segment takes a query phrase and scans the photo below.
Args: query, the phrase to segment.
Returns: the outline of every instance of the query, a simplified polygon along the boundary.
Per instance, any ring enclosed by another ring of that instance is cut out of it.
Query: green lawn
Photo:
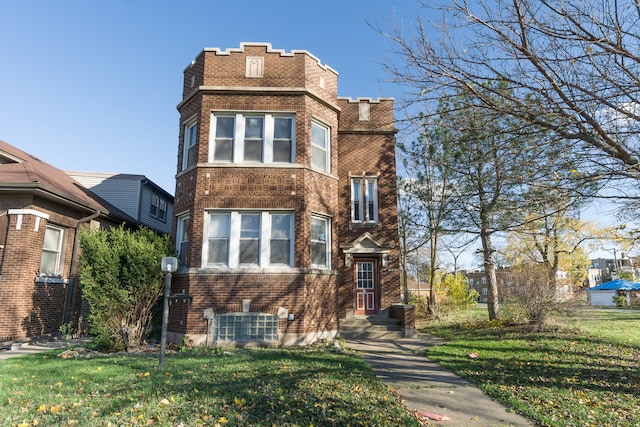
[[[427,356],[481,387],[484,391],[542,426],[638,426],[640,422],[640,312],[629,310],[605,310],[581,309],[556,318],[548,331],[540,332],[525,327],[503,326],[478,319],[487,317],[486,312],[475,310],[472,314],[453,322],[449,321],[425,323],[421,331],[449,338],[448,344],[429,349]],[[476,352],[478,357],[470,357]]]
[[[311,347],[286,349],[239,349],[211,351],[197,350],[167,355],[164,372],[157,371],[158,359],[152,356],[113,356],[88,359],[62,359],[55,357],[59,351],[0,361],[0,425],[7,426],[227,426],[373,426],[418,426],[418,422],[406,411],[396,395],[377,379],[372,371],[358,356],[336,352],[329,348]]]

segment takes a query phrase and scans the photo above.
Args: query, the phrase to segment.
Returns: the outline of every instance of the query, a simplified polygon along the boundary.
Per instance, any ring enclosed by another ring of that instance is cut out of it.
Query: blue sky
[[[308,51],[339,72],[339,95],[350,97],[399,97],[396,87],[383,83],[385,75],[380,63],[391,56],[385,38],[369,27],[368,22],[413,20],[418,9],[414,0],[327,0],[316,2],[303,0],[243,1],[114,0],[106,1],[56,0],[0,1],[0,139],[23,150],[60,169],[105,172],[143,174],[173,194],[179,129],[176,105],[181,101],[182,71],[204,48],[238,48],[241,42],[269,42],[275,49]]]

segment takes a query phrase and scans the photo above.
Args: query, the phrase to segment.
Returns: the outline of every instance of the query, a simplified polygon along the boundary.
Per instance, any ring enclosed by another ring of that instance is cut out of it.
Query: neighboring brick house
[[[177,107],[181,117],[175,197],[176,220],[173,227],[182,267],[173,275],[172,292],[191,294],[192,303],[171,305],[169,328],[170,340],[187,334],[196,344],[230,341],[264,341],[285,344],[306,344],[338,334],[340,320],[359,315],[388,316],[391,305],[400,302],[396,192],[394,107],[392,99],[337,98],[338,73],[307,52],[274,50],[269,44],[242,43],[236,50],[204,49],[184,72],[183,100]]]
[[[77,328],[81,320],[81,296],[76,282],[79,244],[77,237],[79,228],[118,225],[125,222],[135,225],[135,220],[96,196],[60,170],[0,140],[0,300],[4,306],[0,313],[0,342],[19,340],[58,332],[61,325],[70,322]]]
[[[163,233],[171,233],[173,213],[173,196],[143,175],[131,174],[122,174],[91,172],[66,171],[67,174],[97,195],[129,215],[148,228]]]

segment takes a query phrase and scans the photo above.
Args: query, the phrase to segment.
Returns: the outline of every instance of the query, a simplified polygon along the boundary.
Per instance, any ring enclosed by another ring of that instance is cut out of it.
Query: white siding
[[[87,173],[79,172],[67,172],[71,177],[90,190],[107,201],[132,217],[139,220],[141,181],[144,177],[138,175],[116,174]]]
[[[173,219],[173,197],[148,180],[142,175],[68,171],[66,173],[81,184],[111,204],[149,228],[162,232],[170,233]],[[166,202],[166,217],[164,221],[151,217],[151,194],[156,194]]]
[[[163,195],[157,192],[153,191],[153,189],[147,186],[143,186],[142,189],[140,215],[139,220],[148,227],[166,233],[170,233],[173,217],[173,205],[171,201],[166,199]],[[167,203],[165,221],[161,221],[156,218],[151,217],[150,213],[151,205],[151,198],[152,194],[156,194]]]
[[[615,303],[613,302],[613,298],[617,292],[614,290],[595,290],[593,291],[588,291],[590,299],[591,305],[596,306],[615,306]]]

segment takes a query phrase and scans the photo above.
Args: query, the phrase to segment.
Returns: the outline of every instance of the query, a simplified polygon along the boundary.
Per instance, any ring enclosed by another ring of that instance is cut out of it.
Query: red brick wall
[[[339,278],[338,269],[344,267],[338,244],[351,241],[364,231],[350,229],[349,212],[348,174],[351,170],[370,171],[379,176],[380,224],[366,229],[388,244],[397,244],[397,218],[394,189],[386,190],[387,183],[395,184],[395,143],[393,123],[393,101],[385,100],[371,103],[371,120],[365,124],[357,120],[358,106],[337,98],[337,72],[319,63],[317,58],[305,52],[286,53],[263,45],[242,45],[240,49],[220,50],[204,50],[184,72],[183,100],[178,107],[181,115],[178,154],[175,213],[189,212],[191,220],[188,259],[189,272],[180,271],[174,277],[173,292],[186,290],[194,296],[192,304],[177,306],[171,313],[170,332],[202,334],[206,324],[203,315],[205,309],[221,305],[238,304],[244,299],[250,299],[257,305],[282,306],[295,315],[294,320],[283,323],[281,333],[309,333],[336,330],[338,319],[353,299],[351,278]],[[225,274],[201,268],[203,232],[207,209],[292,209],[295,213],[294,268],[287,274],[270,274],[235,271]],[[243,112],[248,111],[294,113],[296,118],[296,144],[295,163],[288,167],[264,165],[208,165],[211,113],[217,111]],[[320,273],[310,270],[310,220],[314,212],[332,217],[332,270]],[[331,127],[331,174],[326,174],[311,170],[311,122],[317,119]],[[181,171],[184,122],[198,116],[198,167],[185,171]],[[387,267],[381,269],[381,301],[384,308],[399,301],[399,276],[396,255]],[[264,61],[264,77],[246,77],[246,56],[262,57]],[[340,282],[348,291],[337,289]],[[350,277],[350,271],[343,269],[342,273]]]
[[[15,197],[0,199],[0,212],[6,212],[10,209],[34,210],[48,215],[50,219],[40,217],[37,231],[34,230],[37,216],[27,213],[22,215],[22,223],[20,229],[16,229],[18,215],[9,215],[5,246],[1,257],[0,298],[6,308],[0,311],[0,341],[21,339],[59,332],[59,327],[63,322],[65,305],[68,288],[68,283],[44,283],[37,280],[43,249],[45,232],[47,224],[54,225],[64,230],[62,279],[73,280],[70,276],[76,222],[88,213],[65,208],[50,201],[41,199],[21,198]],[[71,322],[77,324],[80,313],[80,286],[75,285],[74,290],[75,297],[71,309]]]
[[[243,299],[250,299],[252,306],[273,307],[282,307],[295,316],[293,321],[282,322],[280,333],[308,333],[327,330],[337,330],[338,320],[335,310],[336,300],[336,287],[337,275],[330,274],[294,272],[290,274],[182,274],[178,273],[173,276],[172,285],[172,293],[186,292],[193,296],[192,303],[173,303],[170,308],[170,331],[185,334],[206,334],[207,323],[203,316],[206,309],[241,304]]]
[[[392,246],[387,267],[382,266],[381,259],[378,265],[381,290],[379,303],[381,311],[388,310],[391,304],[400,302],[400,284],[398,238],[398,226],[396,193],[395,132],[393,116],[393,100],[387,99],[374,101],[366,100],[352,100],[341,98],[337,100],[341,110],[340,114],[339,147],[340,173],[339,196],[340,211],[339,234],[342,242],[350,242],[367,232],[383,244]],[[374,224],[360,224],[351,222],[351,176],[378,176],[378,222]],[[341,291],[339,296],[340,314],[353,308],[353,268],[344,266],[344,257],[342,253],[338,260],[341,266]],[[365,121],[359,119],[359,103],[369,103],[370,119]]]

